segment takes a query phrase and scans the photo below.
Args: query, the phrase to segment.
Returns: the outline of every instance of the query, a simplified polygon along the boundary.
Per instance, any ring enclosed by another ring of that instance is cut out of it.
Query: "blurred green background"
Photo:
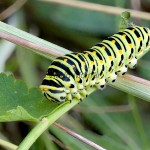
[[[62,124],[109,150],[146,150],[150,149],[150,104],[147,102],[133,97],[108,86],[105,90],[95,92],[79,105],[74,108],[67,114],[60,118],[58,121]],[[28,1],[22,0],[15,1],[11,0],[0,1],[0,19],[7,23],[46,40],[72,51],[80,52],[86,50],[95,44],[101,41],[105,38],[117,32],[119,28],[120,18],[120,14],[116,15],[113,15],[106,12],[99,12],[86,9],[62,5],[60,4],[44,2],[36,0],[32,0]],[[22,48],[1,39],[0,42],[0,72],[13,73],[17,79],[24,80],[29,87],[38,87],[42,81],[48,66],[50,65],[51,61],[44,58]],[[35,143],[30,150],[55,150],[64,149],[56,142],[56,138],[66,145],[67,148],[71,150],[88,150],[93,149],[74,138],[52,125],[49,130],[50,135],[42,135]],[[30,130],[33,125],[28,122],[14,122],[10,123],[0,123],[0,138],[6,139],[17,145],[20,143]],[[92,0],[83,0],[88,2],[110,6],[124,8],[140,10],[150,12],[150,0]],[[150,53],[147,54],[139,61],[136,69],[128,72],[145,79],[150,80]],[[131,21],[138,25],[150,27],[150,20],[137,19],[133,18],[131,12]],[[15,6],[8,10],[12,5]],[[12,13],[14,9],[16,13]],[[8,12],[5,12],[7,8]]]

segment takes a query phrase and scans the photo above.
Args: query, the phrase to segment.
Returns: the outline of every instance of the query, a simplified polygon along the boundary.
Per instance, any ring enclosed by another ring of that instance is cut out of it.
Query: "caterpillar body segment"
[[[127,71],[128,68],[135,68],[137,61],[140,57],[144,51],[148,51],[150,48],[150,29],[143,27],[137,26],[133,26],[126,29],[111,36],[94,46],[88,50],[81,53],[73,53],[65,55],[56,59],[52,63],[49,67],[45,77],[40,87],[45,97],[49,100],[54,102],[58,102],[71,101],[75,96],[79,101],[87,97],[87,90],[94,86],[100,89],[104,88],[107,82],[115,82],[117,75],[124,75]]]

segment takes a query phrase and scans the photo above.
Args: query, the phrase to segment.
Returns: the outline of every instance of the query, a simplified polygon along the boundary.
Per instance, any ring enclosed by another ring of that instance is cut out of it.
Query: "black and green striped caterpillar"
[[[115,82],[117,75],[124,75],[127,71],[128,67],[132,69],[136,67],[137,61],[140,57],[144,51],[148,51],[150,47],[150,29],[144,27],[136,26],[132,26],[107,38],[100,43],[94,46],[88,50],[81,53],[73,53],[65,55],[56,59],[52,63],[49,67],[45,77],[40,87],[46,98],[51,101],[56,102],[72,101],[74,97],[80,100],[84,99],[87,95],[87,89],[94,86],[101,89],[105,87],[106,82]]]

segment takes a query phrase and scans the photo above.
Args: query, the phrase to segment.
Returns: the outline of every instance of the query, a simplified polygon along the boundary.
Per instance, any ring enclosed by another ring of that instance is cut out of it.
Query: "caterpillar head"
[[[57,80],[57,79],[50,78],[48,81],[46,78],[45,78],[40,86],[40,88],[45,97],[49,100],[55,102],[64,102],[66,99],[66,94],[65,89]]]

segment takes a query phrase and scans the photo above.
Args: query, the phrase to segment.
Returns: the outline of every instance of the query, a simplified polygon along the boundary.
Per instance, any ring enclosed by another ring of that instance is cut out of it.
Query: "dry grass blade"
[[[3,20],[7,18],[14,13],[20,9],[27,1],[28,0],[18,0],[15,2],[9,7],[1,13],[0,14],[0,20]]]
[[[69,148],[56,138],[51,134],[50,133],[46,133],[47,136],[51,139],[64,150],[72,150]]]
[[[105,149],[91,141],[78,134],[71,130],[65,127],[60,124],[55,122],[54,125],[61,129],[67,133],[78,139],[88,145],[97,150],[107,150]]]
[[[150,13],[134,10],[121,8],[117,7],[103,5],[99,4],[94,4],[94,3],[79,1],[71,0],[67,1],[69,0],[40,0],[38,1],[43,1],[51,3],[55,3],[64,5],[74,7],[90,10],[95,11],[102,12],[115,15],[120,15],[121,13],[125,11],[129,11],[132,15],[132,17],[148,20],[150,20]]]

